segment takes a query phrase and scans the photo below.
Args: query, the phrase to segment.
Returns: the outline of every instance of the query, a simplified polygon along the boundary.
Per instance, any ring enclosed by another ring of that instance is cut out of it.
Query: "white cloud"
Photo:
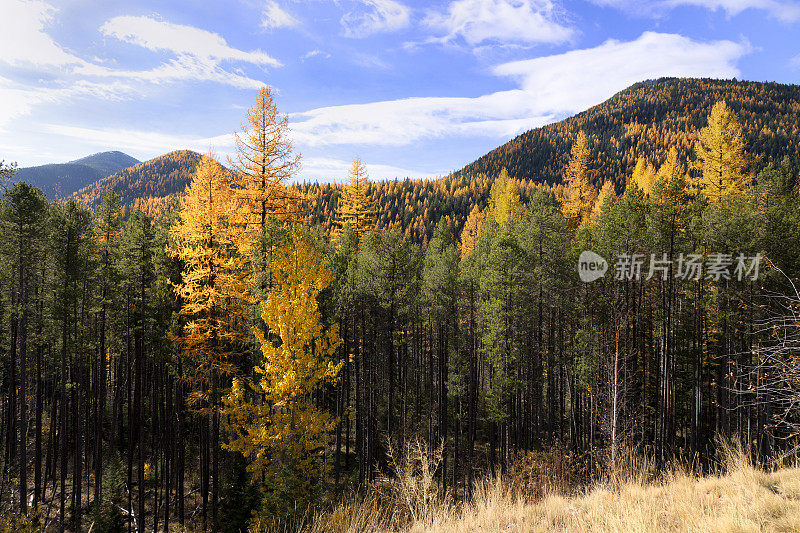
[[[800,70],[800,54],[799,54],[795,56],[790,60],[790,65],[792,68]]]
[[[329,58],[332,56],[328,53],[318,49],[314,49],[301,56],[301,60],[309,59],[315,57]]]
[[[546,109],[552,112],[573,112],[585,109],[608,98],[621,89],[638,81],[667,76],[728,78],[740,75],[735,62],[750,51],[749,45],[728,41],[698,42],[681,35],[645,32],[636,41],[624,42],[611,39],[596,48],[572,51],[557,55],[508,63],[496,67],[493,71],[496,75],[511,77],[519,81],[522,89],[537,100],[532,104],[535,109]]]
[[[557,21],[558,15],[556,7],[551,0],[457,0],[450,3],[445,12],[430,11],[425,19],[425,23],[430,27],[444,31],[445,35],[430,40],[437,42],[450,42],[460,37],[472,46],[485,42],[497,41],[501,42],[540,43],[562,43],[570,40],[574,34],[574,30]]]
[[[233,134],[228,134],[210,137],[200,137],[160,133],[138,130],[106,128],[88,128],[63,125],[49,125],[42,128],[50,135],[60,136],[92,146],[106,149],[111,146],[144,160],[175,150],[188,149],[203,153],[213,152],[217,158],[224,162],[227,155],[233,155],[235,148]],[[353,162],[329,157],[311,157],[302,159],[302,167],[296,178],[298,180],[340,181],[345,179]],[[431,177],[443,174],[441,170],[429,171],[408,169],[386,164],[372,163],[367,165],[369,176],[374,179],[412,178]]]
[[[4,0],[0,3],[0,18],[3,22],[3,34],[0,40],[0,61],[17,66],[29,65],[39,67],[62,67],[70,65],[83,64],[83,60],[67,52],[53,41],[45,32],[45,27],[53,23],[53,16],[56,11],[54,7],[42,1]]]
[[[143,16],[119,16],[109,20],[100,27],[101,33],[154,51],[171,51],[180,56],[192,56],[196,58],[217,61],[236,61],[275,67],[282,65],[279,61],[260,50],[247,52],[230,47],[224,39],[218,34],[190,26],[170,23]]]
[[[331,144],[364,144],[394,146],[402,146],[423,138],[465,135],[504,137],[546,123],[552,116],[525,116],[530,107],[525,103],[529,96],[521,91],[505,91],[475,98],[459,97],[424,97],[360,104],[325,107],[290,115],[290,124],[297,143],[313,146]]]
[[[93,64],[87,64],[75,70],[82,75],[126,78],[155,83],[182,81],[209,81],[225,84],[244,89],[256,89],[263,86],[263,82],[223,68],[222,64],[226,62],[239,62],[265,66],[281,66],[280,62],[261,50],[243,51],[232,47],[218,34],[190,26],[175,24],[147,17],[121,16],[110,19],[100,27],[101,34],[154,51],[172,52],[176,57],[152,69],[139,71],[115,69]]]
[[[35,106],[42,104],[63,102],[78,98],[87,97],[110,100],[120,100],[129,97],[132,93],[132,88],[121,82],[99,84],[87,81],[80,81],[66,87],[44,88],[18,84],[0,76],[0,127],[11,122],[15,118],[29,114]]]
[[[266,29],[270,30],[283,27],[293,27],[299,25],[299,21],[285,10],[280,7],[276,1],[272,0],[267,0],[262,13],[262,20],[261,25]]]
[[[709,9],[714,11],[719,10],[725,11],[728,16],[735,16],[749,9],[766,11],[772,17],[785,22],[795,22],[800,20],[800,3],[795,0],[591,0],[599,5],[608,5],[634,12],[648,14],[657,14],[679,6],[695,6]]]
[[[507,63],[495,67],[493,74],[518,80],[520,88],[472,98],[460,97],[438,97],[416,98],[319,108],[291,115],[291,126],[298,143],[312,146],[331,144],[364,144],[394,146],[406,145],[421,139],[463,136],[482,136],[506,138],[602,102],[620,90],[638,81],[666,76],[691,77],[697,76],[730,77],[741,75],[735,65],[738,59],[749,52],[749,46],[728,41],[698,42],[679,35],[647,32],[634,41],[626,42],[610,40],[597,47],[523,61]]]
[[[340,21],[344,28],[345,37],[362,38],[378,33],[397,31],[408,26],[410,18],[410,10],[404,5],[394,0],[358,0],[364,7],[357,10],[346,13]]]

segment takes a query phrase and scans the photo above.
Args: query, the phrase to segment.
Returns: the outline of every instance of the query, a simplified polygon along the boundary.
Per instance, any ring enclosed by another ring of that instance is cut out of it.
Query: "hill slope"
[[[751,153],[760,157],[762,164],[779,161],[786,155],[797,159],[800,148],[800,85],[791,85],[725,80],[665,78],[638,83],[618,93],[607,101],[563,121],[528,131],[476,160],[457,173],[497,175],[504,166],[512,177],[532,179],[553,184],[560,182],[562,171],[568,160],[570,148],[580,129],[590,136],[598,183],[611,178],[621,192],[639,156],[646,156],[656,164],[663,162],[670,147],[675,145],[683,158],[693,159],[693,148],[696,131],[705,126],[712,106],[719,100],[725,100],[739,116],[745,128]]]
[[[120,151],[108,151],[95,154],[69,162],[73,164],[82,164],[93,168],[100,172],[105,176],[108,176],[124,169],[138,164],[140,161]]]
[[[27,182],[37,186],[51,199],[68,197],[81,188],[91,184],[125,168],[136,165],[139,161],[119,151],[111,151],[93,154],[80,159],[60,164],[52,164],[22,168],[17,171],[15,180]]]
[[[104,178],[77,191],[73,196],[80,204],[93,208],[99,204],[106,190],[111,189],[120,195],[123,206],[128,210],[139,208],[151,215],[169,196],[182,192],[190,181],[201,158],[201,154],[188,150],[181,150],[172,152],[138,164]]]

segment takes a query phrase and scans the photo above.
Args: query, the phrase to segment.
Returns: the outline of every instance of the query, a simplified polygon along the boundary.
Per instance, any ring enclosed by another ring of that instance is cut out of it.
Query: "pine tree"
[[[591,153],[587,137],[584,132],[580,131],[572,148],[569,163],[564,172],[563,180],[566,186],[565,196],[562,203],[562,209],[566,217],[572,220],[575,225],[580,225],[589,219],[598,192],[591,182],[591,172],[589,165]]]
[[[725,196],[742,194],[752,180],[747,171],[751,161],[745,150],[746,146],[743,129],[735,112],[723,101],[719,101],[713,107],[708,119],[708,126],[700,131],[696,149],[698,160],[697,167],[700,172],[699,184],[706,197],[713,203]]]
[[[355,158],[349,172],[349,185],[345,186],[340,197],[337,212],[339,225],[343,226],[348,223],[360,242],[367,233],[373,229],[377,212],[373,201],[368,192],[370,184],[366,168],[360,159]]]
[[[226,426],[231,435],[227,448],[252,459],[248,467],[253,473],[264,474],[269,492],[268,499],[273,509],[283,514],[296,508],[302,512],[315,493],[326,473],[325,452],[328,433],[335,427],[335,421],[313,401],[312,394],[320,388],[335,381],[342,364],[333,362],[332,358],[341,342],[335,324],[324,330],[318,300],[319,294],[333,281],[332,273],[306,235],[293,233],[288,243],[278,249],[272,265],[274,289],[261,304],[262,318],[275,336],[274,340],[265,336],[258,327],[253,330],[261,343],[263,362],[254,369],[260,377],[248,386],[263,402],[249,401],[244,379],[236,379],[229,395],[225,397]]]

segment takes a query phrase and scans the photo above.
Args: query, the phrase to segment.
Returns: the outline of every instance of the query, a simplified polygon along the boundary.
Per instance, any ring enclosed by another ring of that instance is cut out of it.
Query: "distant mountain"
[[[151,215],[166,198],[183,191],[190,181],[201,158],[201,153],[181,149],[135,165],[91,183],[71,195],[82,205],[93,208],[100,204],[103,194],[109,189],[114,190],[120,197],[126,212],[138,208]]]
[[[610,178],[615,184],[618,191],[622,191],[639,157],[644,156],[657,165],[662,163],[671,147],[677,147],[682,158],[693,159],[696,132],[706,125],[711,108],[717,101],[725,100],[738,115],[745,129],[750,153],[760,158],[760,165],[777,162],[786,156],[797,159],[800,155],[800,86],[786,84],[686,78],[662,78],[638,83],[618,93],[608,100],[565,120],[526,132],[486,154],[456,173],[466,175],[496,175],[506,167],[511,177],[555,184],[559,183],[574,140],[581,129],[590,137],[597,185]]]
[[[40,188],[49,198],[54,199],[69,197],[81,188],[91,184],[123,169],[139,163],[133,157],[118,151],[110,151],[95,154],[79,159],[65,163],[21,168],[16,172],[15,180],[28,182]]]
[[[69,162],[73,164],[82,164],[94,168],[106,176],[116,173],[124,169],[138,164],[140,161],[120,151],[108,151],[95,154]]]

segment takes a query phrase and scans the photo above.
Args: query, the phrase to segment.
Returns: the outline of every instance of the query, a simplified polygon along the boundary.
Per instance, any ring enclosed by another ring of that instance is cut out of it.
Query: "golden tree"
[[[591,183],[591,172],[589,165],[591,153],[588,143],[588,139],[584,132],[580,131],[571,150],[570,160],[564,175],[564,182],[566,186],[565,196],[562,202],[562,210],[565,216],[578,225],[587,221],[591,214],[597,195],[597,190]]]
[[[611,180],[606,180],[598,195],[593,208],[591,216],[591,220],[596,220],[602,211],[604,204],[611,199],[615,199],[616,195],[613,184]]]
[[[234,174],[234,193],[240,206],[237,212],[237,223],[248,230],[239,243],[240,252],[251,264],[248,270],[256,275],[250,289],[265,291],[270,282],[265,279],[272,247],[268,242],[267,232],[270,221],[290,222],[295,220],[300,211],[301,203],[297,190],[289,187],[287,181],[300,169],[300,154],[293,154],[293,144],[289,136],[288,116],[279,114],[270,87],[263,87],[256,97],[254,105],[247,111],[245,120],[235,138],[237,152],[235,158],[228,160]]]
[[[221,377],[235,372],[236,368],[230,361],[242,337],[241,318],[242,301],[245,297],[240,275],[241,262],[237,253],[237,244],[241,237],[241,227],[231,223],[235,208],[229,183],[229,174],[213,157],[203,157],[190,184],[182,198],[179,218],[170,229],[172,240],[171,254],[182,261],[184,265],[180,281],[173,286],[182,303],[180,314],[187,319],[178,340],[183,356],[190,364],[190,377],[195,387],[190,396],[190,401],[195,409],[207,417],[203,422],[211,438],[205,441],[207,457],[211,457],[212,500],[211,505],[213,530],[217,531],[217,504],[219,492],[219,406]],[[203,516],[205,524],[207,497],[207,484],[203,496]]]
[[[179,218],[170,230],[173,241],[170,254],[182,261],[184,266],[180,281],[174,288],[182,303],[180,314],[187,318],[180,340],[184,354],[191,359],[201,380],[210,384],[214,375],[231,372],[232,368],[227,362],[227,354],[232,344],[242,336],[234,321],[240,316],[241,303],[245,296],[239,272],[241,262],[236,250],[242,230],[231,222],[235,209],[227,171],[212,157],[204,156],[199,164],[192,181],[182,198]]]
[[[483,226],[485,215],[481,211],[477,205],[474,205],[465,222],[461,235],[461,258],[467,256],[475,247],[482,234]]]
[[[700,131],[696,149],[698,158],[697,167],[700,172],[699,186],[711,202],[715,202],[724,196],[741,194],[747,187],[750,177],[746,171],[752,162],[745,151],[746,144],[742,127],[737,116],[725,101],[719,101],[713,107],[708,119],[708,125]]]
[[[350,184],[344,187],[338,202],[338,222],[341,227],[348,223],[360,242],[364,235],[373,229],[376,212],[375,205],[368,192],[369,186],[369,179],[365,166],[359,158],[353,160],[349,175]]]
[[[332,357],[341,343],[335,324],[324,331],[317,297],[332,282],[333,275],[308,237],[294,233],[286,244],[277,250],[272,266],[274,289],[261,304],[262,316],[274,337],[269,339],[256,327],[253,331],[262,344],[263,362],[254,369],[261,377],[255,382],[235,381],[230,393],[224,400],[228,417],[227,427],[232,437],[226,447],[251,459],[248,469],[264,475],[276,505],[290,506],[295,502],[305,502],[325,472],[324,452],[328,433],[336,424],[329,414],[316,407],[310,396],[323,385],[334,382],[342,364],[333,362]],[[253,402],[246,397],[247,386],[263,401]]]
[[[634,169],[631,179],[631,183],[634,184],[642,190],[645,194],[649,195],[652,191],[657,175],[656,171],[652,165],[643,157],[640,157],[637,161],[636,167]]]
[[[511,179],[506,169],[503,168],[500,174],[493,184],[490,193],[489,206],[495,220],[499,226],[506,226],[517,217],[522,208],[516,183]]]

